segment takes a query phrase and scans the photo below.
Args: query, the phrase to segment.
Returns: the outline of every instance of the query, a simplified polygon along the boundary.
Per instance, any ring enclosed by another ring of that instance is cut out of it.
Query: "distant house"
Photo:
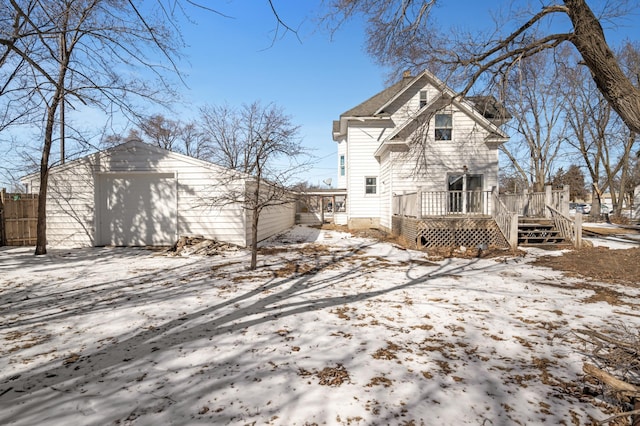
[[[222,203],[218,200],[226,193],[235,192],[246,193],[256,181],[250,177],[210,163],[133,140],[112,148],[52,168],[49,175],[49,186],[47,200],[47,241],[49,245],[73,247],[110,245],[123,246],[172,245],[182,235],[196,235],[247,247],[251,242],[251,213],[238,203]],[[295,219],[295,203],[265,208],[260,215],[258,239],[262,240],[293,226]],[[38,193],[39,176],[35,174],[21,179],[31,193]]]
[[[461,98],[431,73],[425,71],[416,76],[407,74],[398,82],[344,113],[333,124],[333,138],[338,144],[338,188],[346,190],[346,204],[344,210],[344,222],[353,229],[373,227],[392,231],[394,213],[407,214],[418,218],[431,217],[444,217],[491,216],[493,200],[490,193],[498,184],[498,147],[509,139],[500,126],[511,117],[500,104],[490,97],[477,97]],[[402,198],[403,193],[414,198]]]

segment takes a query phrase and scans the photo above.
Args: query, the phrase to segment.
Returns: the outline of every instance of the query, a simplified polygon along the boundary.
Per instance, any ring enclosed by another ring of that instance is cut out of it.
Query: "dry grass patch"
[[[391,386],[393,382],[389,379],[388,378],[379,376],[380,377],[373,377],[370,381],[366,386],[368,387],[379,386],[389,387]]]
[[[543,266],[562,271],[571,276],[577,276],[590,278],[601,281],[621,283],[638,287],[638,277],[640,277],[640,247],[623,250],[613,250],[606,247],[590,247],[565,253],[561,256],[541,256],[531,264],[538,266]]]
[[[298,376],[307,377],[314,375],[319,379],[319,384],[325,386],[339,386],[344,383],[350,381],[349,373],[342,364],[337,364],[336,367],[326,367],[319,371],[311,372],[304,369],[299,369]]]
[[[387,347],[378,349],[372,356],[375,359],[383,359],[388,360],[397,359],[396,353],[402,348],[392,342],[387,342]]]

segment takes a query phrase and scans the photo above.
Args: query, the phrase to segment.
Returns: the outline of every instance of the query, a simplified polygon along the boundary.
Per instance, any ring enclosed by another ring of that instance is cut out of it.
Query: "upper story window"
[[[377,192],[377,178],[375,177],[366,177],[365,180],[365,194],[376,194]]]
[[[339,170],[340,176],[345,176],[346,170],[345,159],[345,155],[340,155],[339,164]]]
[[[428,92],[425,90],[423,90],[419,92],[420,97],[419,102],[419,107],[422,108],[427,105],[428,96]]]
[[[448,113],[444,114],[435,114],[435,140],[452,140],[452,114]]]

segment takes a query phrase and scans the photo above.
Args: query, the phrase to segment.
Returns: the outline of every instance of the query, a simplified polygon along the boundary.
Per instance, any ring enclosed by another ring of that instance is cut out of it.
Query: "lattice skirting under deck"
[[[446,218],[418,219],[393,216],[393,234],[402,235],[414,248],[457,247],[463,246],[468,247],[488,246],[509,248],[508,243],[492,218]]]

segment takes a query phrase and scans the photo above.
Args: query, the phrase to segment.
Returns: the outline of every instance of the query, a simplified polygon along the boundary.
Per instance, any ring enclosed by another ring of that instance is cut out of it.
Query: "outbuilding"
[[[52,168],[49,174],[49,186],[47,198],[47,244],[56,247],[111,246],[168,246],[174,244],[180,236],[196,235],[245,247],[251,244],[251,211],[244,208],[242,202],[233,202],[225,195],[246,193],[256,182],[253,178],[211,163],[153,146],[137,140],[132,140],[125,143]],[[295,223],[295,202],[264,208],[260,214],[258,237],[259,241],[290,228]],[[28,192],[37,193],[39,188],[39,176],[35,174],[21,179]]]

